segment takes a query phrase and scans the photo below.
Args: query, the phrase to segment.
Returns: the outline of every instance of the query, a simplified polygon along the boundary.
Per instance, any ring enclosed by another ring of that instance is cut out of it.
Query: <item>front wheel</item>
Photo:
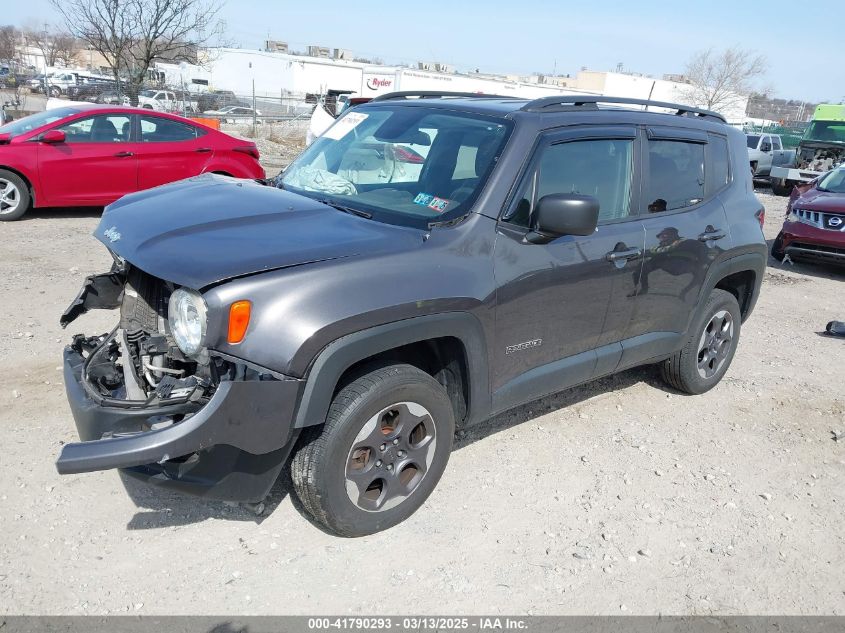
[[[776,238],[773,241],[771,248],[771,254],[774,259],[779,262],[783,261],[785,257],[785,253],[783,247],[783,232],[780,232]]]
[[[24,181],[16,174],[7,170],[0,169],[0,221],[11,221],[16,220],[23,216],[29,208],[31,200],[29,189]]]
[[[794,186],[790,181],[785,181],[778,179],[773,179],[770,181],[773,194],[777,196],[789,196],[791,193]]]
[[[398,364],[374,369],[360,376],[341,389],[333,399],[325,424],[311,429],[291,462],[291,477],[297,496],[313,519],[331,532],[346,537],[362,536],[387,529],[410,517],[424,502],[437,484],[448,462],[454,430],[454,413],[445,388],[428,374],[410,365]]]
[[[668,384],[680,391],[690,394],[701,394],[711,389],[720,381],[727,371],[735,354],[740,334],[741,316],[738,302],[734,295],[724,290],[714,288],[700,313],[696,318],[685,346],[662,363],[661,372],[664,379]]]

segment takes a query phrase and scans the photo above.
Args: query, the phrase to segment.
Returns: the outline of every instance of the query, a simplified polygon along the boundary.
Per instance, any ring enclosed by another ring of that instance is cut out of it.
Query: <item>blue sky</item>
[[[349,49],[359,56],[378,57],[389,63],[429,60],[451,63],[461,70],[479,69],[483,72],[516,73],[545,72],[576,73],[583,66],[597,70],[613,70],[620,61],[626,70],[655,75],[683,72],[685,61],[697,50],[741,45],[766,55],[770,69],[762,83],[772,87],[776,96],[821,101],[845,101],[845,64],[841,64],[843,33],[835,9],[825,20],[824,11],[814,9],[803,19],[797,15],[801,5],[791,1],[675,3],[640,0],[633,2],[553,2],[538,0],[468,2],[457,0],[428,0],[424,2],[318,0],[314,2],[266,0],[226,0],[222,14],[227,26],[227,39],[245,48],[259,48],[267,37],[286,41],[296,49],[312,44]],[[54,22],[55,13],[47,0],[5,1],[0,22],[16,24]]]

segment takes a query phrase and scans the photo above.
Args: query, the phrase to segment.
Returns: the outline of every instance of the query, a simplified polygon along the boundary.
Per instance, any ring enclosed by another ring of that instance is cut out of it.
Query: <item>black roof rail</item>
[[[648,100],[644,99],[621,97],[589,96],[573,95],[562,95],[537,98],[524,105],[521,110],[531,112],[538,112],[554,110],[567,110],[585,107],[595,109],[601,104],[640,105],[647,107],[651,106],[674,110],[676,115],[683,116],[690,115],[705,118],[711,118],[723,123],[728,123],[723,115],[712,111],[675,103]]]
[[[504,99],[513,99],[517,97],[491,94],[486,94],[466,92],[432,91],[426,90],[421,90],[417,91],[400,91],[383,94],[372,99],[371,102],[403,99],[412,98],[481,98]]]

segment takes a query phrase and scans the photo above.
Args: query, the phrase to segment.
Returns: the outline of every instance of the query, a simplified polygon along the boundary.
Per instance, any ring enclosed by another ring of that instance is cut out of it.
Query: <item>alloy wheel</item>
[[[15,212],[18,208],[21,202],[21,193],[16,185],[10,181],[0,178],[0,215],[10,214]]]
[[[435,424],[430,412],[420,404],[412,402],[402,402],[385,407],[365,423],[353,442],[348,455],[345,468],[345,478],[346,490],[350,501],[363,510],[373,512],[384,511],[397,506],[416,490],[425,477],[434,457],[435,449]]]
[[[724,364],[730,353],[734,338],[734,325],[732,315],[726,310],[720,310],[709,320],[702,333],[698,347],[697,362],[697,369],[701,377],[708,379],[718,372]]]

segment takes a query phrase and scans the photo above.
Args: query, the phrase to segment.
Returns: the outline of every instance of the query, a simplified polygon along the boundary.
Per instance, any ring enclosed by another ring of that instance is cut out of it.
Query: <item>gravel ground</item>
[[[845,538],[841,527],[845,502],[845,441],[835,442],[831,430],[845,431],[842,373],[845,341],[819,336],[827,320],[845,317],[842,272],[808,265],[780,266],[771,261],[756,311],[744,327],[739,351],[725,380],[707,395],[689,398],[666,390],[651,367],[633,370],[533,403],[498,417],[460,437],[445,476],[422,510],[400,526],[372,537],[345,541],[323,533],[302,516],[284,481],[279,482],[263,517],[242,509],[140,487],[112,472],[58,477],[52,464],[62,444],[76,439],[59,372],[61,349],[72,333],[59,330],[57,319],[87,274],[104,271],[110,263],[105,250],[90,236],[98,214],[80,210],[34,213],[25,221],[0,225],[0,374],[0,426],[4,433],[0,463],[0,612],[7,614],[289,614],[293,613],[744,614],[845,614]],[[766,236],[775,237],[783,215],[784,199],[760,193],[767,208]],[[113,314],[94,312],[73,325],[73,331],[100,332],[112,326]]]

